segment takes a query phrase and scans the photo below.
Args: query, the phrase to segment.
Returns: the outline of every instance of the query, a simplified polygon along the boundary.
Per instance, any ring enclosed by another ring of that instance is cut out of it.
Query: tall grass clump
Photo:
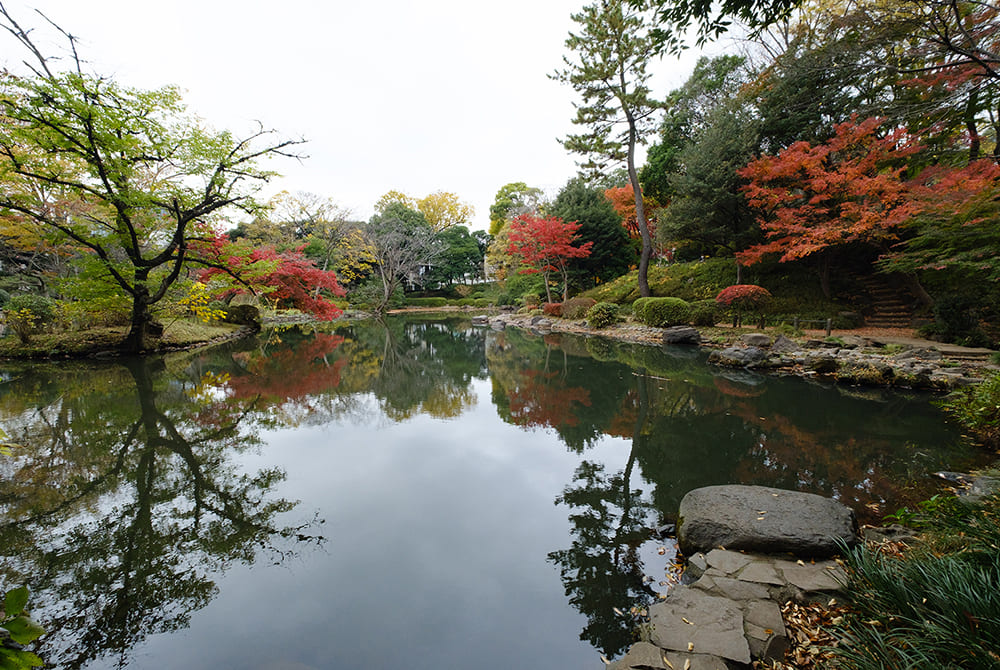
[[[848,567],[849,613],[834,633],[839,638],[835,653],[839,661],[838,667],[854,670],[872,670],[890,668],[1000,668],[1000,494],[986,498],[980,506],[972,506],[953,497],[938,499],[932,505],[924,505],[907,521],[922,531],[920,542],[901,555],[864,545],[845,551]]]
[[[946,397],[940,404],[942,408],[967,430],[973,432],[981,441],[990,446],[1000,446],[1000,374],[995,373],[976,386],[960,389]]]

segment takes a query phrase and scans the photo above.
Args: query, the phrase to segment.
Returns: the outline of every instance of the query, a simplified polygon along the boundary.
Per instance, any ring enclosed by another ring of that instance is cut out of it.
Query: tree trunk
[[[827,299],[831,299],[830,270],[831,263],[827,254],[823,254],[819,259],[817,263],[817,268],[819,276],[821,289],[824,295]]]
[[[902,273],[902,276],[910,291],[925,305],[929,307],[934,305],[934,299],[924,288],[915,274],[907,273]]]
[[[974,89],[970,95],[965,111],[965,122],[966,128],[969,134],[969,162],[977,160],[980,156],[981,146],[981,141],[975,116],[978,104],[978,91]]]
[[[742,264],[738,261],[736,261],[736,279],[735,284],[740,285],[743,283],[742,278]]]
[[[630,109],[626,107],[625,111],[629,127],[627,161],[627,167],[630,183],[633,189],[636,209],[636,218],[642,242],[642,247],[638,269],[638,286],[640,297],[651,297],[648,281],[648,269],[652,253],[652,242],[648,227],[641,190],[635,166],[635,147],[637,139],[636,123]]]
[[[549,272],[543,272],[543,282],[545,286],[546,294],[546,302],[551,304],[552,300],[551,295],[551,290],[549,284]]]
[[[148,290],[144,283],[137,282],[134,288],[132,312],[129,331],[119,348],[125,353],[140,353],[153,348],[155,335],[162,334],[162,329],[157,333],[153,326],[153,320],[150,308],[150,298]]]

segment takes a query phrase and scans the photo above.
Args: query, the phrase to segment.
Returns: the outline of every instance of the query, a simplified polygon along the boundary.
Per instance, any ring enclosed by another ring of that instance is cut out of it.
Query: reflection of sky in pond
[[[289,473],[278,494],[303,501],[291,516],[317,510],[326,521],[322,529],[328,543],[282,565],[233,568],[218,582],[220,593],[208,608],[193,617],[190,629],[168,636],[155,636],[137,650],[136,661],[155,658],[159,667],[332,668],[425,668],[600,667],[596,650],[578,639],[582,618],[570,609],[556,570],[546,561],[546,554],[569,543],[565,511],[552,502],[571,477],[579,458],[562,448],[553,448],[553,437],[544,431],[527,432],[496,422],[494,407],[482,402],[454,422],[422,416],[375,430],[343,424],[264,434],[268,447],[243,462],[251,470],[277,463]],[[591,454],[623,462],[628,448],[621,439],[607,438]],[[478,398],[490,398],[489,382],[474,381]]]

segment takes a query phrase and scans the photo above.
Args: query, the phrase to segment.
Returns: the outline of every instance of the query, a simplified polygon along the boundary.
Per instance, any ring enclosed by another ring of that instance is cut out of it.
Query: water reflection
[[[488,350],[494,398],[502,418],[517,425],[552,430],[569,449],[582,455],[604,435],[628,439],[629,452],[624,464],[603,464],[583,458],[573,480],[554,501],[568,508],[573,540],[569,548],[552,552],[548,558],[559,567],[569,601],[589,620],[580,636],[611,657],[622,652],[632,640],[629,605],[650,603],[656,595],[649,583],[663,577],[640,560],[640,547],[652,540],[655,527],[672,519],[685,492],[700,486],[729,483],[768,485],[834,496],[858,511],[861,522],[878,522],[884,514],[932,493],[927,473],[975,458],[924,396],[826,387],[796,379],[766,378],[756,374],[708,368],[694,350],[654,348],[565,335],[533,336],[517,330],[493,335]],[[652,491],[632,487],[635,479],[647,481]]]
[[[48,662],[64,668],[79,668],[102,656],[117,657],[117,666],[127,665],[131,648],[151,634],[187,627],[192,613],[206,605],[215,594],[215,576],[235,562],[250,563],[263,553],[280,561],[302,544],[321,542],[313,520],[284,526],[275,519],[296,505],[270,493],[284,475],[278,468],[243,473],[234,463],[234,456],[259,444],[254,420],[256,399],[224,402],[205,391],[202,379],[168,374],[162,359],[131,359],[99,369],[74,364],[23,366],[0,394],[7,429],[22,446],[15,459],[5,462],[0,531],[5,583],[30,583],[37,615],[47,629],[43,652]]]
[[[735,482],[773,485],[836,496],[872,519],[927,494],[924,473],[965,467],[973,456],[924,397],[845,389],[708,368],[697,351],[625,345],[596,338],[475,330],[466,319],[430,317],[335,325],[331,331],[290,328],[199,352],[103,364],[7,365],[0,376],[0,421],[23,450],[2,461],[0,545],[7,583],[29,583],[37,616],[51,632],[43,649],[59,667],[81,668],[105,656],[126,667],[135,646],[156,633],[177,631],[191,624],[194,611],[208,611],[230,566],[280,562],[299,554],[310,578],[287,598],[335,602],[360,583],[384,584],[386,593],[412,593],[414,585],[392,583],[397,547],[423,547],[411,557],[439,580],[412,611],[394,612],[394,637],[421,644],[428,655],[405,661],[416,668],[449,665],[449,656],[421,625],[436,621],[471,627],[467,635],[490,639],[499,621],[523,621],[517,601],[476,628],[468,616],[452,617],[455,602],[476,601],[485,581],[468,556],[499,561],[491,572],[517,574],[518,584],[555,584],[557,605],[578,631],[580,622],[562,599],[585,618],[580,637],[610,657],[631,642],[630,605],[655,599],[657,572],[644,560],[653,529],[671,520],[684,493],[697,486]],[[307,655],[313,645],[383,649],[381,622],[386,601],[367,603],[352,600],[351,640],[336,640],[322,629],[282,653]],[[286,467],[318,472],[348,472],[334,498],[300,475],[296,488],[286,486]],[[330,517],[340,537],[362,524],[356,539],[315,553],[303,550],[320,542],[319,517]],[[363,513],[345,525],[336,508],[364,498]],[[253,576],[255,593],[285,582],[263,571]],[[531,555],[510,536],[527,528],[537,532]],[[257,620],[248,619],[215,621],[216,628],[248,630]],[[450,602],[432,602],[432,591],[451,592]],[[560,664],[533,651],[540,668]],[[539,491],[541,504],[516,502]],[[521,632],[502,645],[527,644]],[[543,648],[564,649],[557,640],[542,640]],[[218,641],[218,648],[240,649],[234,641]],[[539,525],[556,511],[553,528]],[[450,514],[448,534],[436,531]]]

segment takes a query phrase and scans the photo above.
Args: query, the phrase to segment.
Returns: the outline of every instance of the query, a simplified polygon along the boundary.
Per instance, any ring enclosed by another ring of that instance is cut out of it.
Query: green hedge
[[[633,304],[634,313],[639,320],[646,325],[657,327],[667,327],[686,324],[690,322],[692,312],[690,303],[679,298],[667,297],[653,297],[649,298],[639,298]]]

